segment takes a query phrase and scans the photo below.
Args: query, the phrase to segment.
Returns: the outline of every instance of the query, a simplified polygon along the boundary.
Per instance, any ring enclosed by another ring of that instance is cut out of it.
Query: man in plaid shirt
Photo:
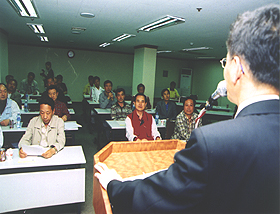
[[[187,97],[184,102],[184,110],[177,115],[176,119],[174,133],[171,138],[173,139],[177,139],[184,140],[188,141],[190,137],[191,133],[195,128],[195,121],[198,115],[198,114],[194,112],[196,102],[193,98],[189,97]],[[202,126],[202,120],[201,118],[198,127]]]
[[[59,93],[57,87],[54,85],[52,85],[47,88],[48,95],[51,99],[52,98],[55,104],[54,110],[54,114],[63,119],[64,122],[70,119],[70,115],[67,107],[65,103],[58,100],[57,99]]]
[[[116,95],[117,101],[111,108],[111,116],[112,120],[120,120],[124,121],[126,119],[127,115],[131,113],[132,111],[131,106],[124,101],[125,95],[125,90],[122,88],[118,88],[116,91]]]

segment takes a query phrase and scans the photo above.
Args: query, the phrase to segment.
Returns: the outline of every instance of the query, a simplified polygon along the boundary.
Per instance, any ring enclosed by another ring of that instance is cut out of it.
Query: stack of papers
[[[80,127],[82,127],[79,123],[78,125],[76,121],[66,121],[65,123],[64,121],[65,130],[76,130]]]

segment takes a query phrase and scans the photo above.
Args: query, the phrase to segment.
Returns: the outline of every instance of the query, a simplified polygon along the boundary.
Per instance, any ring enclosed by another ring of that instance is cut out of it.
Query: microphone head
[[[220,95],[222,97],[228,96],[227,95],[226,81],[224,80],[223,80],[219,82],[216,90]]]

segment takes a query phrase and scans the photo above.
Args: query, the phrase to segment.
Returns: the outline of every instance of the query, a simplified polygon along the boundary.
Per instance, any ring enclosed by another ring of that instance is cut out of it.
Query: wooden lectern
[[[168,168],[174,161],[174,154],[179,151],[185,148],[186,144],[184,141],[173,139],[175,140],[164,140],[150,141],[140,142],[136,141],[132,142],[128,141],[120,142],[111,142],[98,152],[94,156],[94,165],[99,162],[103,162],[110,168],[115,169],[122,178],[126,178],[153,172],[156,171]],[[93,177],[93,204],[96,214],[107,214],[112,213],[110,204],[106,190],[102,188],[97,178]],[[97,172],[94,168],[93,173]]]

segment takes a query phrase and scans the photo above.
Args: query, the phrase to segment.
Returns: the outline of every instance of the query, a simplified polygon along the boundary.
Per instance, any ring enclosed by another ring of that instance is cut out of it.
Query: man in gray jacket
[[[40,145],[44,147],[48,147],[51,148],[41,155],[45,158],[50,158],[64,147],[65,143],[64,123],[62,119],[55,115],[54,114],[54,102],[50,97],[46,97],[40,100],[40,115],[35,117],[31,119],[28,125],[26,132],[21,139],[18,146],[20,150],[19,151],[19,157],[24,158],[28,155],[22,150],[22,145]]]

